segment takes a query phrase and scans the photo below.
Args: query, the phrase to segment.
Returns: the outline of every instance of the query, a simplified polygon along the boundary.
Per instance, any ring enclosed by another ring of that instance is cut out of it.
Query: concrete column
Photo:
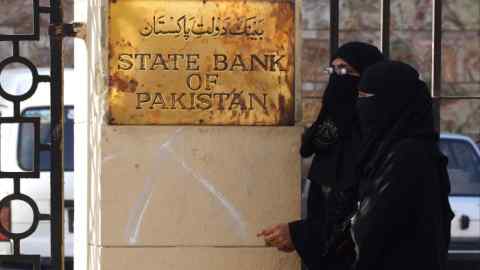
[[[89,78],[87,134],[89,187],[88,191],[89,269],[94,270],[161,269],[172,270],[203,269],[208,270],[263,269],[267,270],[300,269],[299,259],[295,253],[286,254],[265,246],[262,239],[256,239],[256,233],[265,226],[298,219],[300,215],[300,187],[301,163],[298,151],[302,127],[234,127],[174,126],[112,126],[107,123],[108,106],[106,96],[108,89],[107,81],[108,71],[107,0],[89,0],[88,15],[88,74]]]

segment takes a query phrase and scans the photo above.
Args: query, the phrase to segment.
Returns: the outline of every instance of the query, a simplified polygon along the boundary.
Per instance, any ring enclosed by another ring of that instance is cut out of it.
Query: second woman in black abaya
[[[447,159],[438,150],[438,135],[434,129],[433,122],[432,103],[425,83],[418,79],[418,74],[411,66],[398,62],[383,62],[372,67],[365,73],[359,85],[360,95],[358,106],[361,123],[367,133],[359,164],[359,208],[352,220],[352,233],[356,248],[356,270],[387,270],[426,269],[445,270],[450,236],[450,223],[453,216],[448,199],[450,188],[448,174],[446,169]]]

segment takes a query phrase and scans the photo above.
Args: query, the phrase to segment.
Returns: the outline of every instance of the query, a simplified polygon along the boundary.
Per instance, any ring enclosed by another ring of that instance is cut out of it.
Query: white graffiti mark
[[[247,235],[246,225],[240,213],[227,199],[227,198],[212,185],[209,180],[202,176],[196,173],[191,167],[187,165],[185,161],[182,161],[178,159],[175,153],[171,148],[167,146],[165,148],[171,155],[175,160],[177,162],[182,165],[185,171],[186,171],[196,179],[209,193],[213,195],[216,200],[226,209],[228,213],[235,222],[234,223],[237,228],[237,232],[242,239],[245,239]]]
[[[138,237],[141,225],[143,221],[143,217],[152,197],[153,191],[154,182],[151,178],[147,178],[145,184],[144,189],[138,198],[132,209],[131,209],[128,221],[127,226],[126,232],[128,241],[131,245],[138,242]]]
[[[209,192],[220,204],[226,211],[231,218],[238,234],[243,239],[245,239],[247,235],[247,226],[243,219],[241,214],[225,196],[214,187],[208,179],[198,174],[184,161],[179,158],[172,147],[173,142],[184,128],[179,128],[175,132],[167,141],[160,145],[159,152],[160,160],[165,160],[169,158],[179,164],[185,172],[189,174]],[[145,183],[144,189],[137,199],[130,211],[129,217],[126,229],[126,236],[131,245],[138,243],[138,237],[143,220],[143,217],[150,202],[152,195],[155,183],[154,179],[148,178]]]

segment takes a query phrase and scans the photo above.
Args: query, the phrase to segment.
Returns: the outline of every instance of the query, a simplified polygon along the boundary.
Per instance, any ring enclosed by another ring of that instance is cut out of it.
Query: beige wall
[[[107,0],[89,0],[88,27],[89,81],[87,133],[88,139],[89,215],[89,270],[158,269],[202,269],[215,270],[256,269],[275,270],[300,269],[299,260],[295,253],[285,254],[265,246],[262,240],[256,238],[256,233],[265,226],[298,219],[300,215],[300,187],[301,163],[298,151],[302,127],[233,127],[153,126],[109,126],[106,121],[107,62],[106,33]]]
[[[229,127],[123,127],[103,126],[101,137],[101,176],[92,183],[98,188],[97,194],[92,194],[97,212],[95,230],[91,240],[92,247],[100,250],[101,256],[96,259],[102,269],[128,269],[140,263],[139,269],[150,269],[155,266],[166,266],[158,269],[187,269],[198,264],[197,269],[246,269],[245,265],[259,266],[250,269],[296,269],[289,266],[298,266],[295,254],[285,256],[271,248],[264,247],[264,242],[256,238],[255,234],[264,226],[299,218],[300,178],[300,161],[298,157],[299,128]]]

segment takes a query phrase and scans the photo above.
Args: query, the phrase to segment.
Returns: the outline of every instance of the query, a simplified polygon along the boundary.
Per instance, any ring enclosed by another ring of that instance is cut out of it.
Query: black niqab
[[[355,106],[358,94],[357,87],[359,81],[359,77],[350,75],[339,75],[335,74],[330,75],[328,84],[323,95],[322,110],[316,122],[320,122],[329,119],[333,121],[338,129],[338,135],[343,138],[352,136],[352,127],[354,124],[356,111]],[[370,66],[385,59],[382,54],[375,46],[366,43],[358,42],[350,42],[343,45],[338,49],[333,58],[334,60],[338,58],[342,59],[355,69],[361,74]]]
[[[389,147],[398,140],[405,138],[422,138],[436,142],[439,138],[434,128],[433,121],[432,101],[425,83],[419,79],[419,73],[410,66],[400,62],[386,61],[375,65],[368,69],[362,78],[358,86],[359,90],[373,95],[373,96],[359,98],[358,105],[359,118],[364,131],[363,147],[359,159],[359,166],[365,170],[376,166],[376,162],[381,161]]]
[[[353,130],[358,128],[356,113],[356,103],[358,94],[357,87],[360,78],[349,74],[345,75],[339,75],[335,74],[330,75],[329,81],[324,93],[321,112],[309,132],[313,132],[326,123],[333,123],[336,138],[328,140],[328,144],[326,147],[318,144],[316,140],[312,140],[314,145],[310,145],[307,143],[302,144],[301,152],[304,157],[308,156],[315,152],[319,153],[313,161],[319,164],[312,165],[309,177],[314,182],[332,187],[335,186],[344,187],[353,185],[355,181],[355,176],[354,169],[356,161],[356,155],[358,143],[353,141],[358,139],[360,133]],[[382,61],[384,58],[381,52],[376,47],[366,43],[358,42],[350,42],[341,46],[335,54],[333,59],[341,58],[357,70],[360,74],[372,64]],[[328,148],[328,151],[324,151],[320,153],[311,150],[311,148]]]
[[[355,106],[358,94],[357,89],[357,85],[359,81],[359,78],[351,75],[342,75],[332,74],[330,76],[328,84],[324,94],[322,110],[317,121],[332,120],[338,130],[338,136],[341,138],[348,138],[352,136],[352,124],[356,113]]]

